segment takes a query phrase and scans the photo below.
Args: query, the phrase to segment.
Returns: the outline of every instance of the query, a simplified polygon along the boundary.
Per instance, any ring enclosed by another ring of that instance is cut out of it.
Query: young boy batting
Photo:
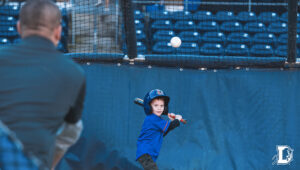
[[[159,154],[163,139],[163,137],[167,135],[170,131],[179,126],[181,121],[182,117],[181,115],[176,115],[173,113],[168,114],[168,105],[170,98],[165,95],[163,91],[158,89],[154,89],[147,93],[144,98],[144,110],[147,116],[146,117],[143,124],[142,129],[137,141],[137,145],[136,160],[142,165],[145,170],[157,170],[158,168],[155,162]],[[168,121],[161,118],[161,115],[167,115],[171,121]],[[174,118],[171,117],[176,117]]]

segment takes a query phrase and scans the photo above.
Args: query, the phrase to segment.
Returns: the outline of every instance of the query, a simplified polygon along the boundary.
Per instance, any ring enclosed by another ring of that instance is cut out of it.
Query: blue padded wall
[[[156,88],[163,89],[171,98],[169,111],[182,114],[188,121],[187,125],[182,125],[173,131],[165,137],[157,163],[160,169],[174,169],[179,170],[202,169],[220,170],[229,169],[299,169],[300,134],[300,118],[299,114],[300,102],[300,72],[296,70],[285,71],[268,69],[264,70],[255,69],[245,70],[220,70],[216,71],[182,70],[170,68],[133,66],[104,64],[96,64],[82,65],[87,74],[87,92],[83,117],[84,129],[82,136],[77,144],[71,148],[59,165],[58,169],[64,170],[95,169],[141,169],[135,160],[136,143],[145,115],[142,108],[133,103],[134,97],[142,97],[150,90]],[[294,149],[294,161],[285,166],[272,165],[272,157],[277,154],[276,145],[288,145]]]

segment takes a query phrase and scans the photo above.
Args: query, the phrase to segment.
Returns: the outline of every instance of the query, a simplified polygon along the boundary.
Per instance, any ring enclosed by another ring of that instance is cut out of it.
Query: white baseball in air
[[[180,47],[181,43],[181,39],[178,37],[172,37],[170,41],[172,47],[176,48]]]

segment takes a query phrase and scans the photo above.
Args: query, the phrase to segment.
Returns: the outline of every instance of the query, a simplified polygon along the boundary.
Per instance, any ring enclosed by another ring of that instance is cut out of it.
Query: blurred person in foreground
[[[59,9],[56,4],[48,0],[36,0],[25,3],[21,8],[17,25],[17,29],[22,39],[20,43],[0,50],[0,119],[9,129],[13,131],[24,146],[24,152],[29,152],[36,156],[47,167],[53,169],[70,145],[74,144],[78,138],[82,130],[81,118],[85,93],[85,76],[83,70],[75,63],[70,59],[61,54],[56,48],[61,36],[61,14]]]

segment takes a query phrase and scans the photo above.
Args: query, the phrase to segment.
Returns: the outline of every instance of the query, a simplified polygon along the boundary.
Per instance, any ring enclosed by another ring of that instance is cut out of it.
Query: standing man
[[[25,152],[30,152],[38,158],[50,169],[53,161],[56,135],[58,129],[64,123],[76,125],[80,121],[83,107],[83,102],[85,94],[85,77],[83,71],[79,66],[56,50],[56,47],[60,39],[62,29],[60,24],[61,20],[61,14],[59,9],[53,2],[45,0],[36,0],[32,1],[28,1],[21,9],[17,26],[18,31],[21,36],[22,40],[19,44],[5,48],[0,50],[0,120],[11,130],[16,133],[17,138],[23,143]]]

